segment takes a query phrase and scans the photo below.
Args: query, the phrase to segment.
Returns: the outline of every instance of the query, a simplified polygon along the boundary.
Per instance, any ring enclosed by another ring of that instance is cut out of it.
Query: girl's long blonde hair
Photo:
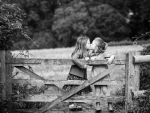
[[[78,38],[76,42],[75,50],[73,52],[71,56],[72,56],[78,52],[79,53],[81,57],[83,57],[86,50],[87,50],[86,47],[87,42],[89,39],[89,38],[85,36],[82,36],[78,37]]]

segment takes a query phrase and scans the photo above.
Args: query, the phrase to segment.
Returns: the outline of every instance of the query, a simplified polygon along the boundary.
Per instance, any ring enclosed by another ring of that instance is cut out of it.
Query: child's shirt
[[[87,77],[87,71],[85,67],[85,63],[83,63],[80,61],[78,60],[81,59],[82,59],[87,56],[89,52],[87,50],[87,53],[86,51],[84,55],[79,52],[78,52],[72,56],[72,61],[73,61],[75,65],[73,65],[71,66],[69,74],[73,74],[72,75],[80,77],[86,79]]]
[[[105,71],[108,69],[108,65],[106,64],[103,64],[99,65],[93,65],[91,75],[92,78]],[[95,60],[106,60],[104,59],[108,58],[112,56],[108,53],[104,52],[105,53],[101,53],[97,56],[91,56],[94,57],[97,59]]]

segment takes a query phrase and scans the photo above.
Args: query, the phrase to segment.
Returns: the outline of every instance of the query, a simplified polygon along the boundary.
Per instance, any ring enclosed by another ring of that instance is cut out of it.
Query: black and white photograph
[[[150,0],[0,0],[0,113],[150,113]]]

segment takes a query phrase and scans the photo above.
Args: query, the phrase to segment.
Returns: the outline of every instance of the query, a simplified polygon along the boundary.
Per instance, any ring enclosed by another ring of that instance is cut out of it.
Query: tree
[[[144,1],[138,0],[127,0],[127,6],[130,12],[132,12],[132,15],[130,17],[129,27],[130,27],[132,32],[131,32],[130,36],[133,37],[133,36],[142,34],[146,32],[150,31],[150,12],[149,14],[150,10],[150,4],[149,0],[142,0]],[[147,39],[150,37],[146,37]]]
[[[101,4],[96,7],[94,7],[90,8],[92,15],[91,17],[94,18],[95,21],[94,22],[93,27],[89,29],[88,33],[90,33],[92,30],[91,37],[94,30],[100,34],[101,34],[100,36],[104,37],[105,40],[109,41],[113,40],[115,41],[124,40],[122,39],[126,38],[130,31],[128,27],[127,26],[126,18],[120,13],[115,9],[109,5],[107,4]]]
[[[55,9],[59,7],[60,6],[67,4],[73,0],[8,0],[10,4],[11,3],[15,3],[19,5],[18,6],[26,13],[26,19],[23,24],[24,25],[28,26],[29,30],[29,36],[32,38],[33,42],[28,45],[31,45],[31,48],[46,48],[57,47],[57,41],[54,36],[51,29],[52,29],[53,18],[54,12],[55,14]],[[46,41],[46,42],[44,41],[45,39]],[[42,42],[44,43],[41,43]]]
[[[24,13],[21,12],[20,8],[13,4],[7,4],[3,2],[0,2],[0,49],[2,50],[6,50],[13,49],[15,43],[16,43],[23,39],[30,39],[30,38],[26,33],[24,28],[23,27],[21,21],[22,23],[23,19]]]
[[[81,1],[79,2],[74,1],[69,4],[69,5],[65,7],[61,7],[56,10],[54,17],[54,21],[52,29],[56,34],[56,35],[58,38],[58,40],[62,41],[62,44],[66,44],[66,46],[70,46],[73,45],[75,37],[79,36],[80,35],[87,35],[92,39],[96,37],[97,36],[103,37],[104,39],[108,41],[111,40],[123,40],[119,38],[121,38],[127,35],[129,32],[128,28],[126,26],[126,18],[122,15],[119,12],[109,5],[105,4],[89,5],[91,4],[87,3]]]
[[[149,0],[139,1],[141,0],[84,0],[6,0],[12,3],[17,3],[22,10],[26,13],[26,20],[22,24],[29,27],[29,36],[33,39],[35,43],[38,43],[39,47],[37,47],[33,44],[32,48],[45,48],[61,46],[74,46],[75,38],[80,35],[88,35],[92,39],[98,36],[103,37],[107,41],[115,41],[124,40],[130,37],[149,31],[150,27],[150,15],[149,10],[150,4]],[[39,42],[46,42],[42,40],[47,40],[45,45]],[[148,38],[150,37],[145,37]]]

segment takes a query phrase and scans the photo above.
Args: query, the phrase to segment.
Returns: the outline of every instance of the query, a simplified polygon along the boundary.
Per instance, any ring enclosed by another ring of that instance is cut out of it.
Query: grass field
[[[74,48],[57,48],[55,49],[48,49],[34,50],[30,50],[29,53],[29,57],[32,58],[54,58],[58,59],[56,58],[60,59],[62,58],[64,59],[71,58],[71,53],[73,52]],[[143,49],[143,47],[138,45],[132,45],[128,46],[113,46],[107,47],[109,48],[105,51],[108,52],[111,54],[119,55],[119,57],[122,53],[126,53],[130,51],[138,51]],[[20,57],[25,57],[21,55],[19,55],[17,54],[21,52],[19,51],[13,51],[14,56],[17,57],[15,56]],[[27,54],[25,50],[24,52],[26,54]]]
[[[14,57],[24,57],[25,54],[26,56],[27,54],[28,58],[38,58],[55,59],[69,59],[71,58],[71,54],[74,49],[75,48],[58,48],[56,49],[49,49],[35,50],[31,50],[27,52],[25,50],[23,53],[24,55],[20,54],[19,55],[20,51],[14,51],[12,52]],[[43,64],[36,66],[32,66],[34,72],[35,72],[40,75],[46,79],[66,79],[67,75],[69,71],[70,70],[68,70],[70,66],[58,66],[44,65]],[[121,59],[125,58],[125,54],[130,51],[140,51],[144,48],[141,46],[111,46],[110,48],[109,46],[106,52],[110,53],[115,55],[116,59]],[[22,78],[27,79],[30,77],[28,76],[22,76],[23,73],[19,74],[14,78]]]
[[[48,80],[66,80],[70,67],[71,66],[60,66],[46,65],[42,64],[37,66],[32,66],[32,70],[39,75],[44,78]],[[60,59],[69,59],[74,48],[58,48],[56,49],[49,49],[35,50],[31,50],[27,52],[26,51],[22,52],[30,58],[37,58]],[[141,46],[135,45],[137,46],[112,46],[108,47],[107,52],[116,56],[116,59],[125,59],[125,54],[130,51],[140,51],[144,48]],[[118,66],[118,69],[109,75],[111,75],[111,80],[115,80],[119,83],[123,83],[124,81],[125,74],[125,70],[124,66]],[[14,69],[13,75],[15,75],[18,71],[19,73],[13,78],[18,79],[30,79],[30,77],[22,72],[16,69]],[[18,51],[12,51],[14,57],[24,57],[24,55],[18,53],[21,53]],[[90,74],[91,66],[89,66],[88,71],[88,75]],[[114,89],[112,88],[111,88],[112,90]],[[119,85],[118,87],[120,87]],[[116,90],[116,87],[115,88]]]

